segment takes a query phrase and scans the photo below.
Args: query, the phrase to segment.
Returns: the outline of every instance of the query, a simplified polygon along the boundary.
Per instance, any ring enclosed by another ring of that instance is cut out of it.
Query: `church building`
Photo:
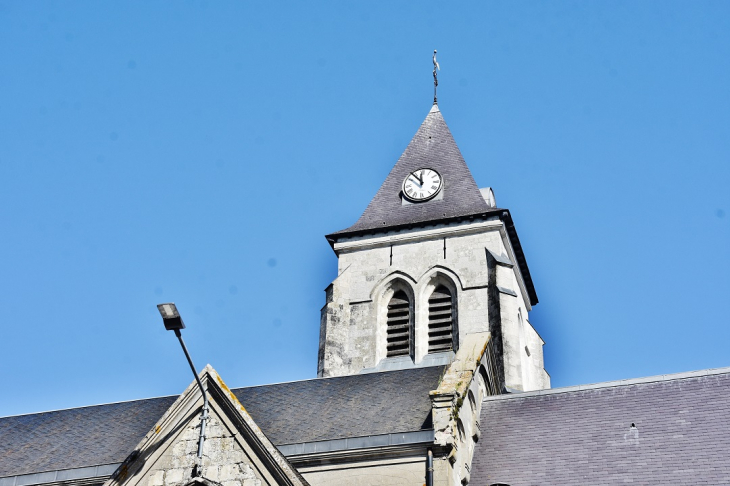
[[[181,395],[0,418],[0,486],[261,486],[265,485],[358,486],[462,486],[614,485],[628,483],[647,485],[689,484],[730,485],[730,368],[553,389],[543,361],[543,341],[529,319],[538,298],[510,211],[499,207],[492,189],[477,185],[452,135],[436,102],[360,218],[350,227],[325,236],[338,258],[337,278],[327,287],[321,318],[316,379],[231,389],[209,364]]]

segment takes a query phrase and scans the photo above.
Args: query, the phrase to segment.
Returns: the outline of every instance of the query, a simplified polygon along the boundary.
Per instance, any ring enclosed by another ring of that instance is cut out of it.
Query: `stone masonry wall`
[[[508,261],[509,250],[505,245],[501,232],[501,222],[495,221],[464,231],[469,225],[437,226],[431,229],[407,231],[385,236],[357,241],[347,248],[335,246],[338,253],[338,275],[327,292],[327,302],[322,311],[320,350],[318,376],[336,376],[359,373],[365,368],[374,368],[386,358],[385,320],[388,301],[396,288],[406,288],[414,300],[415,348],[414,364],[419,364],[428,354],[428,299],[435,286],[442,283],[456,290],[459,343],[467,334],[489,331],[488,289],[489,275],[486,252],[490,251]],[[518,282],[516,265],[502,265],[497,270],[496,285],[502,289],[500,295],[506,381],[507,386],[517,389],[533,389],[549,387],[549,379],[543,369],[541,341],[530,324],[528,318],[529,305]],[[529,357],[525,351],[526,345],[530,352]]]
[[[260,476],[245,453],[227,428],[223,425],[218,417],[212,414],[206,428],[206,437],[203,453],[203,476],[224,486],[262,486],[267,484]],[[199,431],[199,421],[197,417],[189,423],[171,446],[167,449],[141,482],[139,486],[182,486],[190,481],[197,454]]]

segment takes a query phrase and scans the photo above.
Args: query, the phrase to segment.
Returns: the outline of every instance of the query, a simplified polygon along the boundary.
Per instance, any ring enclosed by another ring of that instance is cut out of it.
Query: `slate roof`
[[[428,392],[437,388],[444,366],[429,367],[295,382],[238,389],[233,391],[250,414],[271,440],[277,445],[326,440],[330,439],[422,430],[432,428],[430,421],[431,404]]]
[[[631,385],[607,386],[562,392],[558,389],[542,394],[490,398],[483,402],[480,420],[484,432],[475,449],[470,484],[485,485],[504,483],[512,486],[553,485],[568,486],[634,484],[649,485],[687,484],[730,485],[730,372],[722,373],[657,381],[647,378]]]
[[[461,217],[491,213],[499,214],[503,210],[497,210],[489,207],[484,200],[452,136],[438,107],[435,104],[411,141],[358,221],[351,227],[327,236],[331,238],[365,231]],[[400,196],[403,181],[409,173],[422,168],[431,168],[437,170],[442,176],[444,184],[443,190],[443,199],[436,198],[423,203],[403,205]]]
[[[119,463],[123,461],[155,423],[173,403],[177,397],[164,397],[119,403],[0,418],[0,477],[104,464]]]
[[[256,422],[275,445],[411,431],[431,428],[429,391],[436,388],[443,370],[441,366],[330,378],[316,379],[232,390]],[[178,397],[172,396],[0,418],[0,477],[12,476],[122,462]]]

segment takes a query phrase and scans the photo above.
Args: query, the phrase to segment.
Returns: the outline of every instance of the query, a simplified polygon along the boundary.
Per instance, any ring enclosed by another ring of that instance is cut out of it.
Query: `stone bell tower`
[[[544,343],[530,323],[528,313],[538,300],[509,210],[497,208],[492,190],[478,188],[436,104],[435,103],[412,140],[360,218],[352,227],[326,236],[338,257],[338,277],[326,288],[326,305],[322,308],[318,376],[326,377],[450,363],[467,334],[490,331],[502,381],[507,389],[526,390],[549,388],[549,376],[544,369],[542,347]]]

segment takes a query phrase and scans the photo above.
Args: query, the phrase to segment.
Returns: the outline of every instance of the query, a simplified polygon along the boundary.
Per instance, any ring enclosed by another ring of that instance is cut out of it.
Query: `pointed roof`
[[[462,155],[453,138],[437,105],[433,106],[415,135],[358,221],[353,226],[328,236],[335,237],[371,230],[382,230],[386,228],[477,215],[496,211],[487,205]],[[431,168],[439,172],[443,179],[444,186],[442,190],[443,196],[422,203],[404,204],[401,199],[401,189],[403,181],[409,173],[422,168]]]

